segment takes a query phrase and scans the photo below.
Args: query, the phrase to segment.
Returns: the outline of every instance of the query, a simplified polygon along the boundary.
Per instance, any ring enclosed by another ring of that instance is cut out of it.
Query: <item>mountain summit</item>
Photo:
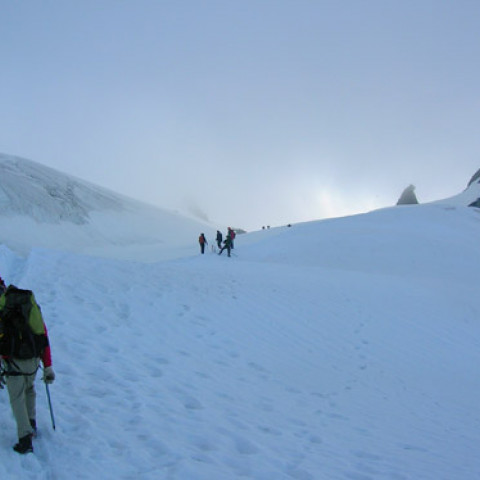
[[[159,260],[164,258],[166,248],[178,250],[180,256],[196,251],[196,240],[200,232],[213,235],[214,228],[176,213],[167,211],[135,200],[26,159],[0,154],[0,216],[3,220],[0,232],[0,242],[21,255],[25,255],[34,247],[58,249],[78,253],[136,260]]]

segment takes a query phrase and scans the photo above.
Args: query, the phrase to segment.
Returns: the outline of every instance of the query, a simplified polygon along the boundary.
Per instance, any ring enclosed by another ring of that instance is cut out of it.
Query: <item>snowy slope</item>
[[[154,261],[167,257],[189,255],[198,250],[197,240],[200,233],[204,232],[208,238],[213,238],[216,228],[178,214],[145,204],[28,160],[0,154],[0,218],[2,225],[0,232],[0,242],[22,255],[28,254],[32,247],[54,248],[78,253],[133,260]]]
[[[462,192],[454,196],[444,199],[442,199],[431,203],[452,206],[467,206],[474,202],[480,198],[480,169],[476,173],[468,183],[467,188]]]
[[[480,461],[475,450],[480,441],[480,375],[480,311],[478,303],[480,216],[479,209],[440,204],[386,209],[366,214],[238,236],[233,258],[197,254],[159,263],[140,263],[90,257],[62,251],[34,249],[24,258],[5,247],[0,247],[0,273],[9,282],[34,289],[49,326],[57,379],[51,389],[57,424],[55,433],[51,428],[44,390],[38,381],[38,421],[41,434],[35,442],[35,454],[21,457],[10,449],[17,438],[5,391],[0,393],[0,479],[210,480],[248,479],[263,480],[386,480],[472,480],[480,477]]]

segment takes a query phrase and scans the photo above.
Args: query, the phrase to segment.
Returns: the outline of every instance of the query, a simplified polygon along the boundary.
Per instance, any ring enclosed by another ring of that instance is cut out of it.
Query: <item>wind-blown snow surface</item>
[[[10,449],[17,437],[5,390],[0,393],[0,479],[224,480],[246,478],[260,480],[375,479],[410,480],[471,480],[480,478],[480,461],[477,450],[480,443],[480,313],[478,303],[480,212],[474,208],[434,205],[390,208],[363,215],[306,224],[237,237],[233,258],[211,254],[148,264],[83,256],[52,250],[34,250],[24,259],[4,247],[0,251],[0,273],[8,282],[34,289],[49,326],[57,381],[50,387],[58,429],[52,431],[43,384],[38,380],[38,421],[40,432],[33,455],[20,456]]]

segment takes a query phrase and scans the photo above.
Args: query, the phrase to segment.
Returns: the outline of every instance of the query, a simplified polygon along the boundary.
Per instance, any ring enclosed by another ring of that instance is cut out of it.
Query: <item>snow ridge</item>
[[[57,249],[78,253],[142,261],[155,261],[172,255],[173,249],[177,250],[177,256],[182,256],[187,251],[196,252],[198,235],[202,231],[213,238],[215,230],[212,226],[185,216],[146,204],[25,159],[0,154],[0,218],[4,219],[0,233],[0,242],[21,255],[28,255],[32,248],[38,247]]]
[[[39,222],[46,223],[58,223],[64,221],[80,225],[88,222],[90,212],[98,210],[114,210],[118,211],[124,208],[118,195],[52,169],[22,158],[0,154],[0,215],[7,216],[14,214],[26,215]]]

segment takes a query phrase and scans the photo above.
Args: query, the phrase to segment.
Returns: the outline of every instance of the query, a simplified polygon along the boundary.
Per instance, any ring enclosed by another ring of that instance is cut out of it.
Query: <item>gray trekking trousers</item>
[[[24,359],[14,359],[10,362],[11,370],[14,374],[12,375],[7,374],[5,379],[9,395],[12,411],[17,425],[18,439],[33,433],[33,429],[29,420],[36,420],[36,393],[34,384],[36,375],[40,362],[40,358]],[[20,373],[20,375],[15,375],[15,373]]]

